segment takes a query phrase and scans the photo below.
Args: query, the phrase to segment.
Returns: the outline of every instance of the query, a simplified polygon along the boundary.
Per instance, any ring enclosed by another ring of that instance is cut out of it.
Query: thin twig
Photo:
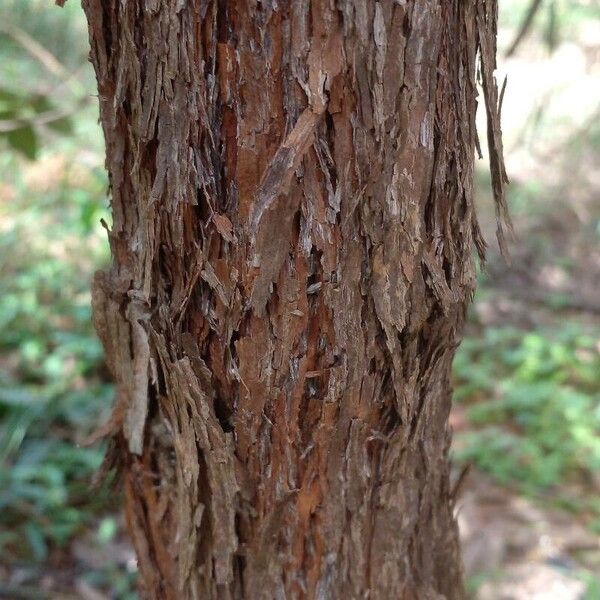
[[[534,18],[542,4],[543,0],[532,0],[525,17],[511,45],[507,51],[505,57],[510,57],[515,53],[518,47],[526,36],[533,22]]]
[[[4,23],[0,25],[0,30],[15,41],[53,75],[63,78],[65,83],[69,85],[74,91],[80,92],[85,89],[76,79],[73,73],[64,65],[46,48],[38,42],[25,31],[13,24],[8,24]]]
[[[30,118],[19,118],[7,120],[0,120],[0,133],[5,133],[17,130],[29,126],[34,126],[45,125],[60,120],[69,116],[76,112],[79,108],[88,102],[88,97],[81,99],[74,108],[66,109],[59,109],[51,110],[40,113],[34,117]]]

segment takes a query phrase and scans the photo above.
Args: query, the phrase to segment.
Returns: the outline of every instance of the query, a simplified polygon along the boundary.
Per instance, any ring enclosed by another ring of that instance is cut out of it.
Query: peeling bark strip
[[[449,476],[450,367],[475,283],[472,249],[484,252],[473,203],[477,56],[480,52],[494,188],[500,217],[506,217],[498,97],[494,79],[496,0],[308,0],[304,2],[212,0],[82,0],[89,23],[92,60],[96,70],[112,196],[113,226],[109,236],[114,260],[110,273],[98,273],[94,286],[94,320],[118,388],[114,417],[106,427],[124,471],[127,520],[138,555],[143,598],[281,599],[286,598],[461,599],[464,595]]]

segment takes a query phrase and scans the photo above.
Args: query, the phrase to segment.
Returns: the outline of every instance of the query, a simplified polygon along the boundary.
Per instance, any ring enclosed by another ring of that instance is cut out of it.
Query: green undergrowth
[[[581,496],[567,493],[571,485],[585,486],[600,475],[600,332],[587,330],[570,321],[558,321],[554,328],[537,331],[525,331],[507,327],[487,329],[464,340],[454,362],[456,401],[466,407],[469,428],[457,434],[455,442],[455,456],[461,462],[471,461],[505,485],[516,487],[522,493],[577,511],[588,512],[600,519],[600,503],[591,495]],[[592,521],[592,527],[599,527],[600,521]]]
[[[89,491],[89,479],[102,462],[102,447],[82,447],[80,443],[110,404],[111,389],[102,376],[102,350],[91,329],[89,284],[92,271],[106,259],[106,249],[91,224],[107,211],[101,206],[105,183],[103,173],[83,170],[78,174],[84,186],[75,193],[61,177],[67,177],[67,166],[50,189],[37,190],[21,181],[20,159],[13,157],[0,163],[6,184],[0,217],[0,365],[0,553],[5,557],[31,556],[38,561],[47,560],[50,545],[64,546],[106,501],[106,493]]]
[[[93,272],[109,262],[107,236],[99,220],[109,220],[106,175],[103,168],[103,147],[91,68],[87,61],[87,39],[81,7],[69,1],[63,11],[42,0],[23,2],[10,0],[0,7],[0,221],[0,598],[57,598],[57,589],[71,590],[81,584],[110,594],[112,598],[131,598],[133,576],[109,552],[122,533],[116,523],[120,496],[106,484],[93,488],[91,482],[103,459],[103,445],[85,446],[85,439],[109,414],[113,393],[103,360],[102,349],[91,326],[90,285]],[[52,578],[54,587],[46,589],[42,583]],[[59,118],[48,120],[55,112]]]
[[[103,445],[84,446],[85,438],[108,417],[113,393],[104,364],[102,349],[91,327],[90,286],[93,271],[108,262],[108,248],[99,218],[107,218],[105,175],[99,166],[92,165],[76,151],[77,138],[73,140],[73,149],[56,152],[43,145],[37,164],[17,155],[5,155],[0,160],[0,177],[3,181],[0,209],[0,565],[24,580],[15,588],[0,584],[0,597],[48,597],[38,585],[48,573],[69,573],[64,577],[73,577],[99,589],[111,590],[112,597],[125,598],[132,592],[132,576],[119,564],[109,561],[95,568],[72,559],[71,546],[85,535],[86,552],[102,552],[102,547],[113,542],[119,497],[107,484],[92,488],[91,482],[103,459]]]

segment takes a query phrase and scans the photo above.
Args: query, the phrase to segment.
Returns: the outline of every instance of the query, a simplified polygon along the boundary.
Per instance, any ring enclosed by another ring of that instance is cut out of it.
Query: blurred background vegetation
[[[480,600],[505,598],[600,599],[600,8],[596,0],[501,0],[499,79],[509,74],[503,112],[510,201],[516,231],[510,266],[503,262],[495,248],[493,210],[486,161],[477,166],[478,208],[490,247],[487,269],[480,272],[480,287],[455,364],[456,405],[452,415],[456,477],[463,482],[459,514],[470,591]],[[103,447],[85,445],[86,436],[109,415],[112,393],[99,344],[90,325],[90,282],[92,273],[110,260],[101,218],[110,221],[94,77],[87,59],[87,35],[82,10],[75,1],[58,10],[46,0],[2,0],[0,7],[0,598],[135,598],[135,559],[124,534],[117,492],[107,486],[92,488],[92,477],[102,461]]]

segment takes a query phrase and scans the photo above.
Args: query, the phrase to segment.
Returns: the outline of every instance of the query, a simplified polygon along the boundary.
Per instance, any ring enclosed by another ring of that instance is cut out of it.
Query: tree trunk
[[[495,0],[246,0],[83,0],[97,77],[112,196],[113,225],[109,235],[114,261],[110,271],[96,275],[93,292],[94,320],[118,387],[114,416],[102,432],[111,438],[111,456],[123,470],[127,522],[137,552],[143,598],[463,599],[464,594],[449,472],[451,364],[475,281],[472,248],[484,252],[473,206],[472,182],[476,132],[476,58],[479,50],[497,202],[503,208],[503,173],[495,82]]]

